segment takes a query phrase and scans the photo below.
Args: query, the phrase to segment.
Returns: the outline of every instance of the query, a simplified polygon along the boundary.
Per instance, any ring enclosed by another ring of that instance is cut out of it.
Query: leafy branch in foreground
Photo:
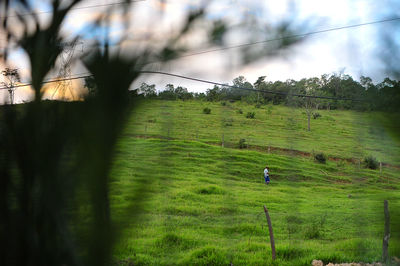
[[[71,9],[83,1],[75,0],[65,3],[58,0],[51,1],[53,11],[47,24],[42,24],[33,7],[24,0],[15,0],[12,6],[8,0],[0,6],[2,14],[16,13],[15,21],[10,23],[7,16],[1,17],[1,27],[7,37],[8,48],[16,46],[24,51],[30,63],[32,86],[34,93],[33,101],[20,106],[3,106],[0,115],[0,223],[0,265],[110,265],[113,247],[128,224],[133,225],[141,211],[147,188],[151,180],[138,180],[124,212],[129,214],[129,223],[114,216],[110,207],[110,175],[116,144],[132,109],[136,106],[138,97],[129,91],[132,82],[137,79],[141,70],[152,62],[161,60],[161,63],[177,58],[186,48],[181,41],[189,35],[198,21],[205,18],[205,7],[186,13],[186,18],[178,31],[157,47],[151,44],[142,49],[132,49],[133,53],[128,55],[118,49],[111,49],[109,36],[97,42],[93,49],[80,60],[93,77],[85,84],[91,87],[91,93],[81,102],[43,101],[43,81],[47,75],[56,68],[57,59],[63,49],[61,44],[66,40],[61,30]],[[99,17],[90,30],[94,32],[107,32],[111,27],[113,12],[121,11],[126,16],[132,1],[126,1],[125,5],[110,9]],[[225,27],[218,21],[219,30],[213,31],[212,39],[217,42],[223,39],[216,35],[225,33]],[[122,23],[122,41],[130,31],[128,23]],[[182,86],[173,90],[184,98],[188,93]],[[72,36],[74,42],[80,37]],[[6,49],[6,58],[11,49]]]

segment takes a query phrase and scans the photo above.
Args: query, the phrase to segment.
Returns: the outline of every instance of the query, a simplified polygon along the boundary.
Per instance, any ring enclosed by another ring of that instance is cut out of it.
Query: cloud
[[[258,76],[266,75],[269,80],[299,79],[305,77],[319,76],[325,73],[331,73],[343,67],[355,78],[361,74],[371,76],[377,81],[385,75],[378,64],[374,52],[379,48],[376,43],[378,26],[371,25],[360,28],[336,31],[312,36],[286,53],[280,53],[278,57],[260,59],[252,64],[242,66],[239,62],[240,50],[234,49],[182,58],[163,65],[153,63],[149,68],[202,78],[224,83],[228,82],[242,74],[253,83]],[[374,20],[381,14],[388,13],[383,4],[373,0],[353,1],[339,0],[275,1],[271,2],[254,0],[221,0],[212,2],[207,8],[208,14],[205,22],[181,41],[192,49],[189,53],[211,48],[206,45],[206,34],[204,28],[213,19],[225,19],[233,26],[253,19],[266,24],[266,27],[276,25],[278,21],[294,19],[298,24],[311,18],[315,24],[312,30],[319,30]],[[85,51],[90,51],[93,38],[102,36],[102,31],[95,32],[88,26],[97,18],[112,8],[120,10],[110,15],[110,35],[117,42],[127,32],[126,39],[120,46],[127,57],[149,45],[154,48],[160,47],[171,36],[179,31],[187,12],[200,6],[204,1],[175,0],[148,0],[132,4],[128,13],[124,13],[121,6],[92,8],[75,10],[69,14],[63,26],[63,35],[72,37],[78,33],[85,37]],[[193,91],[203,91],[212,86],[168,77],[163,77],[152,75],[143,75],[133,86],[143,81],[157,84],[158,88],[163,88],[166,83],[180,84]],[[234,29],[225,39],[228,46],[248,42],[249,33]],[[9,59],[24,72],[24,78],[29,78],[29,65],[23,55],[17,52]],[[93,5],[99,5],[98,1],[91,0],[82,2],[78,7]],[[73,73],[80,73],[85,70],[80,66],[73,68]],[[257,40],[262,40],[267,37],[261,34],[253,37]],[[126,32],[123,27],[127,22],[130,26]],[[45,24],[48,17],[44,16],[42,24]],[[41,9],[46,8],[42,3]]]

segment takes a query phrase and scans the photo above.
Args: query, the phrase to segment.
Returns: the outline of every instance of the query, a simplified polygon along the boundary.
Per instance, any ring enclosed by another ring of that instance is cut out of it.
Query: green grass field
[[[155,101],[145,102],[136,110],[128,127],[127,134],[154,136],[168,136],[174,138],[186,140],[195,140],[211,143],[220,143],[224,137],[225,142],[237,145],[240,139],[246,139],[247,143],[251,145],[276,147],[293,149],[308,152],[322,152],[335,157],[363,159],[366,155],[371,155],[383,162],[397,164],[400,157],[400,142],[399,135],[392,132],[400,132],[400,124],[393,124],[393,115],[374,112],[361,112],[333,110],[318,110],[322,117],[311,120],[311,132],[307,132],[307,118],[304,110],[300,109],[274,105],[265,105],[259,108],[243,103],[228,103],[224,106],[220,103],[193,101],[184,102],[180,101]],[[247,113],[255,111],[255,119],[249,119],[245,117]],[[211,114],[206,115],[201,111],[208,106],[211,110]],[[242,115],[238,111],[242,109]]]
[[[386,114],[372,113],[358,113],[347,111],[319,111],[322,117],[312,121],[311,132],[306,131],[306,117],[301,110],[279,106],[265,106],[259,109],[249,105],[228,103],[224,106],[219,103],[168,101],[151,101],[143,103],[135,112],[119,142],[112,174],[111,189],[112,218],[124,227],[122,236],[114,252],[114,258],[119,264],[134,265],[239,265],[311,265],[312,259],[320,259],[325,262],[380,261],[382,251],[383,225],[383,200],[388,199],[391,216],[391,232],[390,255],[400,255],[400,198],[398,177],[400,172],[397,167],[385,166],[381,171],[367,169],[343,160],[328,160],[326,164],[317,163],[312,157],[234,148],[242,137],[251,145],[279,147],[309,152],[323,152],[331,156],[346,158],[362,158],[366,155],[372,155],[387,163],[396,164],[400,150],[399,143],[391,132],[397,128],[387,123]],[[267,224],[262,206],[267,205],[272,220],[277,250],[277,260],[272,263]],[[267,186],[263,184],[262,171],[266,164],[270,166],[272,183]],[[245,114],[249,111],[256,111],[256,119],[246,119]],[[202,109],[207,106],[213,111],[209,115],[203,114]],[[131,215],[133,208],[143,213],[139,217]],[[219,145],[223,133],[225,148]]]

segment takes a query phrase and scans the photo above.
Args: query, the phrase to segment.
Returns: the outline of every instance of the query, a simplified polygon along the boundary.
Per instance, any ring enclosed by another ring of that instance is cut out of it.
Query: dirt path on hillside
[[[247,145],[247,150],[253,150],[265,153],[271,153],[288,155],[292,156],[311,157],[313,153],[298,150],[278,147],[269,146]],[[174,140],[185,140],[181,139],[157,135],[150,136],[126,134],[126,136],[129,136],[143,139],[147,139],[154,138],[152,139]],[[353,158],[345,158],[330,156],[332,157],[327,157],[328,160],[333,161],[344,161],[355,164],[359,163],[359,159]],[[224,145],[225,148],[240,149],[235,144],[225,142]],[[391,168],[400,169],[400,166],[382,162],[382,166]],[[223,143],[209,142],[202,142],[210,145],[217,146],[221,146]]]

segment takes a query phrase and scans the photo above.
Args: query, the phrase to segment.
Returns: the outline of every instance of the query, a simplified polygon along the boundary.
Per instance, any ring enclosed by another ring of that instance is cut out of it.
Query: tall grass
[[[149,178],[154,172],[161,180],[154,182],[145,207],[145,213],[138,225],[125,230],[126,239],[115,249],[114,259],[119,262],[129,259],[132,263],[156,265],[242,265],[310,265],[313,259],[321,259],[325,262],[347,262],[356,261],[371,262],[380,260],[383,217],[383,199],[389,199],[394,225],[399,219],[400,196],[398,192],[399,184],[397,180],[398,170],[393,168],[385,168],[385,175],[391,179],[390,184],[383,182],[379,172],[362,168],[358,169],[353,163],[342,163],[339,170],[335,161],[328,161],[324,164],[316,163],[312,157],[292,156],[218,147],[194,141],[147,139],[138,139],[134,137],[126,137],[120,140],[119,147],[121,154],[135,147],[135,153],[129,153],[129,158],[119,155],[112,174],[117,179],[115,185],[123,190],[122,194],[112,195],[112,202],[130,192],[122,188],[125,182],[135,182],[138,172],[143,173],[143,167],[147,165]],[[277,247],[277,260],[272,263],[268,237],[268,229],[262,207],[265,203],[269,209]],[[399,227],[393,226],[390,250],[391,256],[399,254]],[[271,185],[263,185],[262,175],[265,161],[269,164],[271,171]],[[163,163],[154,163],[155,154],[161,154],[160,160],[173,167],[173,171],[164,168]]]

